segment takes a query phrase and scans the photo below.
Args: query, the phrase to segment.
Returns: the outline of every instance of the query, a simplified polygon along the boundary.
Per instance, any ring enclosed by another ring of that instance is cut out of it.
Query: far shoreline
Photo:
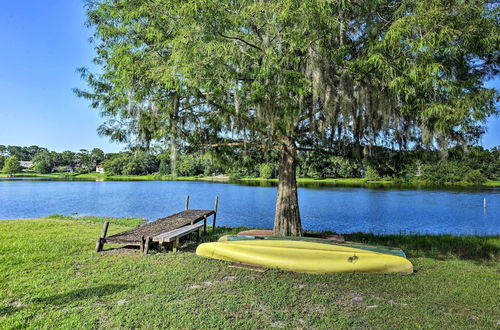
[[[84,174],[66,173],[59,173],[41,174],[30,172],[24,172],[11,175],[0,173],[0,178],[41,178],[65,180],[100,181],[191,181],[250,184],[255,183],[269,184],[272,185],[278,182],[277,178],[268,179],[255,177],[232,178],[227,175],[205,176],[180,176],[174,177],[170,175],[153,174],[145,175],[107,175],[99,173],[88,173]],[[327,186],[373,187],[385,187],[389,188],[394,187],[417,188],[477,188],[500,187],[500,180],[489,180],[483,184],[473,184],[462,182],[450,184],[431,184],[424,182],[400,182],[393,180],[382,179],[380,180],[368,180],[364,178],[329,178],[319,179],[302,177],[297,179],[297,184],[319,184]]]

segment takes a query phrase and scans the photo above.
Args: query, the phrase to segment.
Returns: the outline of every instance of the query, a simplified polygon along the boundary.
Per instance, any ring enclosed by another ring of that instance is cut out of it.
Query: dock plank
[[[202,210],[190,209],[162,218],[156,220],[126,231],[105,238],[106,243],[125,244],[131,244],[140,245],[142,237],[153,237],[163,233],[165,233],[181,227],[194,224],[216,213],[212,210]]]

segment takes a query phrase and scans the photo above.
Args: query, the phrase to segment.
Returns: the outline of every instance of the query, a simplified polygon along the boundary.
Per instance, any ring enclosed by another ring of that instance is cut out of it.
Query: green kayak
[[[264,236],[242,235],[226,235],[219,239],[220,242],[227,241],[234,241],[257,240],[280,240],[303,241],[319,243],[342,246],[366,250],[369,251],[387,254],[406,258],[406,254],[401,249],[397,248],[381,246],[374,246],[355,242],[343,241],[337,241],[325,239],[317,238],[304,237],[284,236]]]

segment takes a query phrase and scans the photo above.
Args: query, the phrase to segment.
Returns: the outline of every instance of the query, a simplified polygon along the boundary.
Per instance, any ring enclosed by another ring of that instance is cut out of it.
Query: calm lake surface
[[[190,208],[203,209],[212,209],[215,195],[219,195],[219,213],[217,219],[217,225],[272,228],[277,187],[268,187],[237,184],[185,181],[107,181],[103,182],[18,179],[11,180],[3,179],[0,183],[0,219],[11,219],[41,217],[53,214],[70,214],[121,217],[142,217],[151,220],[184,210],[185,195],[190,195]],[[390,233],[448,233],[464,235],[478,234],[483,235],[500,234],[500,189],[460,189],[448,190],[400,189],[323,186],[317,186],[299,188],[299,198],[303,227],[312,230],[332,230],[340,233],[355,232]],[[487,199],[487,209],[483,208],[483,198]]]

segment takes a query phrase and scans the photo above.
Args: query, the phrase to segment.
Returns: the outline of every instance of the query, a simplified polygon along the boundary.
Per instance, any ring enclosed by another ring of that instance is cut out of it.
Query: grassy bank
[[[278,179],[248,178],[232,179],[226,177],[182,176],[173,177],[170,175],[151,174],[147,175],[107,175],[99,173],[75,174],[77,173],[61,173],[41,174],[24,172],[15,174],[14,177],[37,177],[63,179],[90,180],[128,181],[152,181],[156,180],[165,181],[201,181],[230,182],[263,183],[273,183],[278,182]],[[325,179],[303,178],[297,178],[298,184],[346,185],[344,186],[389,186],[400,183],[390,180],[367,180],[363,178],[331,178]],[[490,180],[479,186],[500,187],[500,180]],[[413,187],[418,188],[432,185],[419,182],[416,183],[404,183],[403,185],[410,188]],[[470,184],[458,183],[452,186],[473,186]],[[0,178],[10,177],[7,174],[0,173]]]
[[[231,327],[258,328],[280,327],[289,328],[389,327],[466,328],[495,328],[500,322],[498,299],[498,267],[500,237],[392,236],[352,235],[347,238],[380,244],[387,243],[404,248],[418,272],[409,276],[333,274],[327,275],[301,274],[275,270],[260,273],[229,267],[229,263],[199,258],[193,252],[196,245],[188,244],[177,253],[141,255],[135,250],[112,250],[98,254],[94,253],[95,239],[100,234],[103,218],[67,219],[56,217],[44,219],[0,221],[0,328],[159,328],[170,327],[193,328],[227,328]],[[141,219],[111,219],[110,233],[118,232],[140,223]],[[218,228],[214,235],[206,236],[203,240],[213,240],[223,234],[236,232],[240,229]]]

